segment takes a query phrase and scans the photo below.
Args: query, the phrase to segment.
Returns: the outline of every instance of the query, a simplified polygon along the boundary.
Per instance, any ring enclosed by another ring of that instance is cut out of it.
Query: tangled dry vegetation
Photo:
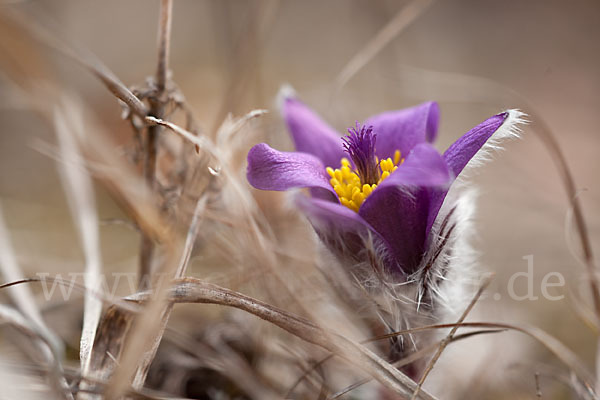
[[[61,338],[46,325],[44,312],[62,305],[41,303],[34,293],[39,293],[40,277],[24,276],[11,247],[10,235],[0,219],[0,259],[7,303],[0,305],[0,318],[4,324],[2,339],[13,342],[23,352],[22,362],[11,366],[13,375],[0,371],[0,398],[56,398],[71,399],[162,398],[261,399],[407,398],[433,399],[426,378],[447,346],[473,336],[515,330],[535,339],[553,353],[574,393],[583,398],[596,398],[593,373],[562,343],[537,328],[490,322],[463,322],[492,278],[477,280],[463,308],[445,318],[417,311],[411,299],[393,298],[387,290],[376,290],[346,273],[346,268],[322,248],[306,221],[289,204],[288,195],[252,191],[245,179],[245,156],[250,145],[261,140],[265,110],[255,110],[241,116],[225,115],[215,131],[202,130],[169,70],[169,39],[172,20],[172,0],[161,0],[157,72],[141,87],[128,88],[92,55],[60,38],[54,31],[31,23],[27,16],[5,9],[0,14],[1,45],[8,55],[2,67],[12,85],[11,93],[56,133],[56,144],[37,143],[39,150],[57,160],[65,192],[85,257],[84,278],[73,287],[84,303],[78,355],[67,351]],[[139,232],[140,244],[136,291],[122,298],[106,292],[99,238],[100,223],[95,204],[94,185],[103,185],[128,216],[120,222]],[[43,54],[39,48],[67,57],[86,68],[122,103],[124,120],[131,125],[133,140],[124,153],[116,150],[103,124],[79,97],[44,74],[44,59],[24,60],[17,55],[24,47],[28,54]],[[337,80],[340,88],[390,40],[429,6],[429,1],[411,1],[344,69]],[[557,160],[573,205],[590,273],[595,267],[573,182],[559,150],[546,127],[536,126]],[[205,276],[192,277],[188,268],[193,257],[200,258]],[[404,373],[417,363],[427,372],[416,383]],[[399,341],[413,344],[399,357],[389,357]],[[600,310],[594,274],[589,274],[596,311]],[[391,330],[386,315],[400,315],[403,322]],[[597,328],[595,312],[587,313],[588,323]],[[231,98],[244,83],[232,83]],[[53,283],[67,287],[73,283],[56,278]],[[525,105],[532,121],[537,116]],[[444,399],[444,391],[434,390]]]

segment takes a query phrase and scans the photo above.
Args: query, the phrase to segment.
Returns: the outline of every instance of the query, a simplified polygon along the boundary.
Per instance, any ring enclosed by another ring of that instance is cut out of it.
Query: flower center
[[[342,138],[344,148],[346,152],[351,158],[356,168],[362,184],[373,184],[378,182],[380,175],[375,150],[376,136],[373,132],[372,126],[361,126],[357,121],[355,127],[348,129],[348,135]]]
[[[345,150],[350,156],[356,168],[352,169],[350,161],[345,157],[341,159],[341,166],[337,170],[327,166],[327,171],[331,178],[330,183],[339,197],[341,204],[357,212],[364,201],[380,183],[390,175],[404,161],[399,150],[395,151],[393,160],[389,158],[379,161],[375,153],[375,144],[376,136],[372,131],[372,127],[362,127],[357,123],[355,128],[348,129],[349,135],[342,138]]]

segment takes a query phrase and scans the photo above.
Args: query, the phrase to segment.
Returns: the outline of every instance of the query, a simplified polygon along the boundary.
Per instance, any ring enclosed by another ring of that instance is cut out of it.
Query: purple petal
[[[396,189],[402,186],[447,187],[451,182],[451,175],[447,165],[444,159],[434,147],[426,143],[421,143],[413,148],[403,164],[377,187],[374,193],[368,199],[372,198],[378,192],[382,192],[390,188]]]
[[[291,133],[297,151],[308,153],[313,155],[320,159],[325,166],[329,166],[335,168],[339,167],[341,158],[345,156],[342,146],[341,138],[339,134],[318,116],[318,115],[299,100],[294,98],[285,98],[283,108],[283,116]]]
[[[319,236],[328,247],[342,258],[349,258],[355,261],[364,261],[365,251],[365,239],[370,235],[374,243],[378,245],[382,245],[389,250],[389,245],[381,235],[375,230],[357,213],[340,204],[304,196],[297,196],[296,204],[308,217]]]
[[[488,140],[502,125],[508,116],[508,113],[501,113],[488,119],[465,134],[449,147],[444,153],[444,157],[454,176],[458,176],[469,162]]]
[[[437,102],[428,102],[406,109],[386,112],[369,118],[365,123],[366,126],[373,125],[373,131],[377,136],[376,148],[379,158],[393,157],[395,150],[400,150],[403,157],[406,157],[413,147],[420,143],[427,142],[432,143],[435,139],[437,135],[439,116],[439,108]]]
[[[295,203],[318,225],[326,226],[335,228],[335,230],[344,231],[366,232],[370,227],[368,223],[357,213],[340,204],[319,199],[311,198],[304,196],[298,196]]]
[[[431,201],[435,191],[445,191],[452,181],[452,177],[442,156],[430,144],[422,143],[414,147],[407,157],[405,162],[393,174],[380,184],[372,194],[368,197],[360,208],[359,213],[390,245],[390,249],[398,267],[407,275],[413,272],[417,267],[424,252],[427,236],[436,214],[431,211]]]
[[[465,134],[450,146],[444,153],[444,158],[453,176],[457,177],[469,162],[480,150],[496,131],[501,127],[508,116],[508,113],[501,113],[488,119]],[[430,195],[431,199],[430,212],[428,223],[427,232],[428,233],[440,209],[447,194],[447,190],[432,191]]]
[[[337,197],[329,182],[329,178],[321,161],[313,155],[299,152],[281,152],[273,149],[263,142],[254,146],[248,154],[247,179],[251,185],[257,189],[283,191],[291,188],[302,187],[317,189],[325,189]]]

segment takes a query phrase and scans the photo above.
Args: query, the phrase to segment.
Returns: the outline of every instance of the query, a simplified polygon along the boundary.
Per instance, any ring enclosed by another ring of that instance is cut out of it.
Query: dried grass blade
[[[176,278],[183,278],[187,269],[193,248],[197,237],[204,212],[207,202],[207,196],[205,192],[197,201],[188,231],[179,265],[175,274]]]
[[[236,133],[237,133],[251,120],[261,116],[269,112],[265,109],[256,109],[249,112],[245,115],[239,118],[235,119],[229,118],[229,117],[225,119],[219,128],[216,135],[216,143],[219,148],[223,148],[228,143],[232,140]]]
[[[152,116],[148,116],[144,118],[146,122],[151,125],[158,125],[166,127],[172,131],[205,151],[215,155],[212,143],[209,139],[203,136],[197,136],[183,128],[173,123]]]
[[[338,93],[357,72],[361,69],[385,47],[389,43],[431,6],[434,0],[413,0],[405,6],[357,53],[351,59],[337,76],[335,80],[335,85],[333,93]]]
[[[101,292],[101,253],[99,239],[99,226],[94,195],[93,185],[88,173],[84,169],[84,162],[77,145],[76,137],[85,130],[83,122],[79,117],[81,113],[74,110],[75,104],[69,104],[69,113],[65,104],[57,108],[55,115],[55,128],[63,161],[60,165],[59,171],[70,209],[73,220],[77,226],[85,258],[85,270],[84,281],[87,289],[84,299],[83,325],[80,342],[80,361],[83,375],[87,375],[89,371],[89,362],[96,333],[102,310],[102,303],[93,292]]]

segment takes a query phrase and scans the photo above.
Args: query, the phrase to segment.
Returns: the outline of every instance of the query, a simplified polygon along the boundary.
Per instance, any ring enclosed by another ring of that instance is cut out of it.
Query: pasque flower
[[[433,238],[432,229],[451,185],[471,161],[502,136],[511,135],[512,127],[519,117],[518,111],[508,111],[492,116],[466,133],[441,154],[432,145],[437,136],[439,108],[435,102],[428,102],[406,109],[382,113],[350,128],[347,136],[342,137],[302,102],[292,96],[283,100],[282,112],[296,148],[296,152],[280,152],[263,143],[255,145],[248,154],[247,180],[257,189],[281,191],[296,188],[310,188],[310,196],[301,196],[297,204],[306,212],[318,233],[330,247],[356,253],[360,252],[360,241],[367,233],[383,250],[384,266],[397,276],[406,278],[418,269]]]

